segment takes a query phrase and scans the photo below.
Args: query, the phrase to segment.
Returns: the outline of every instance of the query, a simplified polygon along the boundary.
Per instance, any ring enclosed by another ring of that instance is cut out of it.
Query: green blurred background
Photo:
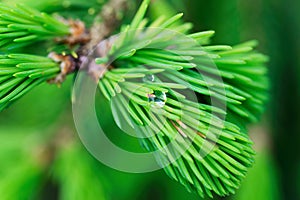
[[[152,18],[162,15],[169,15],[179,12],[185,12],[185,20],[193,23],[195,31],[208,30],[216,30],[213,44],[234,44],[256,38],[260,43],[259,50],[270,56],[269,69],[271,85],[271,98],[261,123],[249,126],[249,134],[254,141],[257,153],[256,162],[236,194],[225,199],[242,200],[286,200],[300,199],[300,121],[299,117],[300,93],[300,11],[300,1],[290,0],[189,0],[185,1],[177,0],[153,0],[148,15]],[[43,84],[8,109],[0,114],[0,199],[6,200],[44,199],[55,200],[148,200],[200,199],[196,195],[188,193],[180,184],[169,179],[162,170],[145,174],[130,174],[117,171],[103,165],[94,159],[84,148],[79,141],[73,122],[70,98],[71,94],[72,76],[58,90],[57,86]],[[78,16],[90,22],[101,7],[104,1],[91,0],[84,2],[77,0],[60,1],[56,0],[35,1],[31,0],[13,0],[18,2],[22,2],[48,12],[59,12],[66,16]],[[139,144],[131,138],[123,134],[111,123],[112,117],[104,102],[99,100],[97,110],[104,129],[110,130],[110,137],[113,142],[126,149],[139,151]],[[139,2],[131,1],[131,17]],[[41,51],[46,53],[46,50],[36,47],[31,51]],[[97,97],[101,100],[101,94]]]

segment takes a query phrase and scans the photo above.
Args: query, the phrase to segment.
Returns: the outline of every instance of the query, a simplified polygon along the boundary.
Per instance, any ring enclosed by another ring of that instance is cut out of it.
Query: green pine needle
[[[4,55],[0,55],[0,110],[2,110],[12,103],[14,101],[22,96],[32,89],[36,86],[50,79],[55,77],[60,71],[59,64],[50,59],[50,58],[25,54],[8,54]]]
[[[15,6],[9,6],[2,3],[0,6],[0,48],[16,48],[30,44],[34,42],[51,38],[66,36],[70,33],[70,27],[57,19],[45,13],[41,13],[35,9],[19,4]]]

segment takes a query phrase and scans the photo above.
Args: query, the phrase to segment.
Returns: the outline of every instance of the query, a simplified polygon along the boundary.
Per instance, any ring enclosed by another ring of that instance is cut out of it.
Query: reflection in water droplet
[[[160,108],[164,107],[165,104],[167,100],[166,94],[164,92],[158,91],[154,91],[154,93],[150,94],[148,94],[148,100],[150,103],[151,107],[156,108]]]
[[[95,8],[92,8],[92,7],[88,9],[88,14],[90,15],[94,15],[96,12]]]
[[[71,6],[71,2],[67,0],[62,2],[62,6],[65,8],[69,8]]]
[[[150,74],[147,75],[143,78],[143,82],[154,82],[155,80],[155,76]]]

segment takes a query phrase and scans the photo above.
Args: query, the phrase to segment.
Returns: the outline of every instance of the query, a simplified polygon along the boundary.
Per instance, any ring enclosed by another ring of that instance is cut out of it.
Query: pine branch
[[[49,15],[28,7],[24,5],[18,4],[14,7],[3,4],[0,7],[1,12],[0,19],[1,24],[0,27],[0,47],[8,50],[22,47],[42,40],[51,39],[57,43],[62,43],[66,44],[70,47],[79,44],[84,45],[78,51],[80,57],[72,50],[69,51],[71,55],[64,55],[69,50],[63,50],[62,55],[53,52],[49,54],[49,58],[37,57],[28,54],[24,55],[18,54],[11,55],[7,54],[0,57],[2,65],[0,68],[1,72],[0,79],[1,83],[0,110],[2,110],[9,106],[12,102],[20,97],[29,91],[37,85],[47,81],[51,83],[61,84],[64,80],[67,74],[72,73],[79,68],[81,62],[88,52],[87,48],[92,47],[100,40],[109,35],[117,26],[120,23],[121,17],[120,13],[126,8],[126,1],[112,0],[106,4],[100,14],[101,22],[97,19],[91,29],[91,33],[88,35],[83,22],[76,20],[66,20],[62,18],[55,18]],[[97,32],[100,28],[101,32]]]
[[[41,13],[24,5],[17,5],[13,7],[2,4],[0,7],[1,14],[0,17],[1,22],[0,29],[1,34],[0,41],[0,47],[13,48],[24,46],[39,40],[45,40],[43,39],[53,38],[61,36],[65,36],[72,33],[69,26],[48,15],[44,13]]]
[[[54,17],[47,14],[26,6],[22,4],[18,4],[15,6],[10,6],[3,4],[0,7],[1,14],[0,17],[1,24],[0,27],[1,38],[0,36],[0,47],[9,50],[18,48],[40,41],[44,41],[52,38],[55,42],[60,43],[66,44],[70,46],[73,46],[77,44],[84,44],[91,40],[86,30],[85,24],[79,20],[67,20],[59,16]]]
[[[7,54],[5,55],[0,55],[0,84],[0,110],[2,110],[36,86],[50,79],[55,77],[60,71],[59,64],[53,61],[52,59],[40,56],[36,56],[24,54]]]
[[[110,48],[101,58],[95,59],[98,65],[106,66],[114,59],[111,70],[100,73],[99,87],[104,96],[113,103],[113,111],[116,122],[120,128],[125,130],[129,126],[145,139],[141,139],[144,147],[150,151],[160,150],[156,157],[162,167],[169,162],[172,163],[164,168],[168,175],[181,183],[190,191],[196,192],[203,197],[207,195],[213,197],[213,193],[223,196],[234,193],[247,171],[247,168],[252,166],[254,152],[251,147],[252,143],[245,133],[244,128],[248,122],[256,120],[263,110],[263,105],[267,97],[266,93],[268,89],[265,65],[266,57],[252,50],[257,42],[250,42],[232,47],[223,45],[215,46],[206,46],[213,35],[214,31],[187,34],[191,26],[177,22],[183,14],[179,14],[169,19],[159,19],[151,24],[145,29],[147,20],[143,18],[147,8],[148,1],[144,1],[132,22],[117,39],[110,41]],[[228,107],[227,111],[206,103],[211,97],[220,102],[225,101]],[[201,97],[199,102],[192,101],[183,93],[187,88]],[[227,117],[224,123],[217,115],[225,113]],[[185,33],[185,37],[175,34],[174,31]],[[218,68],[211,67],[211,59],[216,64]],[[170,148],[165,148],[167,144],[171,144]],[[218,79],[219,74],[224,82]],[[195,42],[189,42],[188,38]],[[183,155],[177,159],[177,155]],[[225,93],[221,90],[225,89]]]
[[[180,182],[190,191],[196,192],[202,197],[207,196],[211,197],[215,194],[222,196],[234,193],[247,171],[247,168],[252,166],[254,153],[245,128],[248,123],[257,120],[262,113],[267,99],[268,82],[265,64],[268,58],[254,50],[256,42],[252,41],[232,47],[225,45],[209,45],[210,39],[214,34],[214,30],[190,34],[191,24],[181,22],[182,13],[167,19],[162,17],[149,24],[145,16],[150,0],[144,0],[141,6],[130,25],[121,27],[122,34],[108,38],[118,26],[126,6],[124,0],[111,0],[103,8],[99,18],[95,22],[88,36],[83,23],[79,21],[69,21],[58,19],[28,8],[18,6],[13,8],[1,6],[0,24],[2,33],[0,37],[0,46],[7,48],[17,47],[48,38],[57,39],[53,42],[66,43],[71,47],[76,44],[80,46],[73,55],[52,53],[47,57],[19,54],[10,54],[0,55],[0,111],[37,85],[43,82],[62,83],[67,74],[80,70],[85,70],[98,82],[100,90],[108,101],[112,101],[115,120],[119,128],[130,127],[140,136],[142,145],[149,151],[154,151],[158,162],[170,177]],[[95,63],[79,69],[82,60],[87,58],[88,51],[93,49],[99,42]],[[193,100],[185,92],[190,91],[197,97]]]

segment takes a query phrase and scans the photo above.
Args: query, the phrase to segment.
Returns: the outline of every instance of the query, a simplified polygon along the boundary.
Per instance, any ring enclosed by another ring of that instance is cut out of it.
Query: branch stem
[[[49,81],[49,83],[61,84],[64,80],[67,74],[70,74],[78,70],[86,70],[91,76],[94,80],[98,81],[103,75],[108,68],[105,66],[99,66],[94,63],[90,61],[90,64],[86,65],[82,65],[83,62],[87,62],[89,53],[95,51],[98,57],[106,56],[110,48],[112,40],[103,40],[105,39],[113,34],[114,31],[119,27],[122,20],[125,12],[128,8],[128,2],[125,0],[109,0],[107,4],[104,5],[101,11],[95,19],[93,24],[89,32],[88,40],[86,40],[76,53],[78,57],[74,59],[71,55],[63,56],[58,55],[53,52],[48,55],[56,55],[54,61],[59,62],[61,67],[61,71],[56,78]],[[73,62],[69,62],[70,59]]]
[[[101,41],[109,36],[119,27],[124,15],[124,14],[128,7],[126,0],[109,0],[107,4],[104,5],[101,11],[97,17],[96,17],[92,26],[90,30],[90,41],[84,46],[83,47],[83,53],[86,54],[92,49],[96,47]]]

